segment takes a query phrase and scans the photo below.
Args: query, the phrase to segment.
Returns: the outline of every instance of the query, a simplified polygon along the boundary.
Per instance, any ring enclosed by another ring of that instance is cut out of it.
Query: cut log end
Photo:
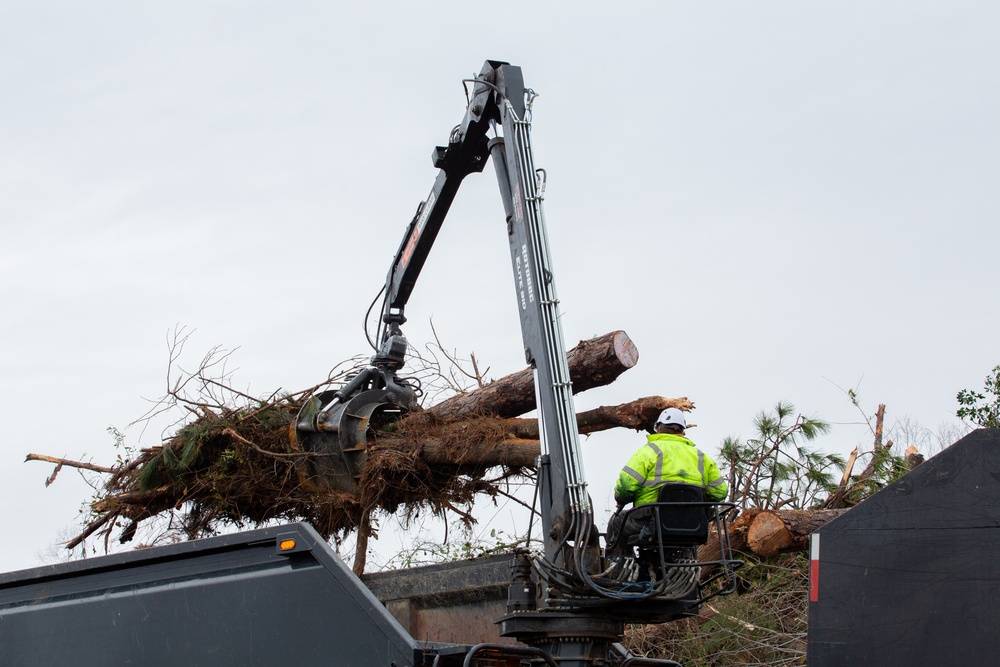
[[[614,333],[614,343],[613,347],[615,355],[623,367],[627,369],[635,366],[638,361],[638,348],[624,331],[618,331]]]
[[[775,511],[765,510],[756,515],[749,527],[747,535],[748,544],[751,550],[758,555],[768,557],[783,553],[801,551],[807,548],[809,535],[842,514],[845,510],[827,509],[815,510],[779,510]]]
[[[792,547],[795,537],[788,529],[780,518],[772,512],[764,511],[759,514],[749,527],[747,538],[750,549],[755,553],[761,556],[768,557],[773,556]]]
[[[449,398],[417,415],[410,415],[409,420],[427,422],[446,422],[464,419],[471,415],[513,418],[536,409],[533,369],[528,368],[495,381],[474,391]],[[637,349],[625,332],[619,330],[581,342],[566,354],[574,394],[596,387],[608,385],[623,373],[637,363],[638,355]]]

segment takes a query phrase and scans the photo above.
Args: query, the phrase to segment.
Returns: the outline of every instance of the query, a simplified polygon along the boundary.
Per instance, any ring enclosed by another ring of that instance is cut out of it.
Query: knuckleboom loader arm
[[[406,321],[403,312],[425,260],[464,177],[482,171],[488,158],[492,157],[503,204],[526,362],[535,370],[536,392],[543,452],[539,474],[541,512],[546,558],[555,562],[568,543],[591,539],[592,515],[579,448],[579,438],[551,257],[542,208],[545,174],[534,167],[530,133],[532,90],[525,89],[520,68],[498,61],[488,61],[472,83],[471,95],[465,116],[453,132],[447,146],[434,149],[433,162],[440,171],[432,189],[408,227],[387,276],[378,359],[392,359],[401,366],[405,343],[398,326]]]
[[[404,309],[463,178],[481,171],[492,156],[502,198],[526,362],[534,369],[542,448],[539,470],[539,501],[545,553],[543,560],[571,579],[585,561],[594,564],[598,557],[597,538],[580,455],[576,419],[551,258],[542,209],[545,172],[534,168],[530,135],[532,90],[525,89],[520,68],[502,62],[489,60],[472,81],[468,107],[460,124],[453,129],[447,145],[435,148],[432,162],[440,171],[429,194],[407,227],[386,278],[376,351],[369,364],[341,389],[322,392],[308,401],[300,411],[293,434],[293,448],[322,455],[305,458],[300,470],[303,484],[355,490],[367,455],[366,434],[369,425],[416,407],[418,389],[397,375],[404,365],[407,343],[400,326],[406,321]]]

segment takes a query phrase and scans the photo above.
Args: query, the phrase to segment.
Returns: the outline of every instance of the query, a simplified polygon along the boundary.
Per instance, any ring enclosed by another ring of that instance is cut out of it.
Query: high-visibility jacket
[[[633,501],[635,506],[657,501],[659,488],[667,483],[683,483],[701,486],[708,498],[719,501],[724,500],[728,492],[728,487],[713,459],[699,450],[694,443],[681,435],[663,433],[648,435],[647,444],[636,451],[623,468],[615,486],[614,493],[616,501],[622,504]]]

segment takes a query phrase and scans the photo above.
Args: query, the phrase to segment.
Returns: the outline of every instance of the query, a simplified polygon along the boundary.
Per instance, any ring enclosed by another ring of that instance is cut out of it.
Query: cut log
[[[763,557],[770,557],[778,554],[805,550],[807,548],[809,535],[847,510],[841,509],[822,509],[820,510],[793,510],[761,511],[753,519],[747,533],[747,543],[752,552]]]
[[[637,399],[628,403],[611,406],[603,406],[577,414],[578,431],[582,435],[618,428],[626,428],[638,431],[644,429],[651,430],[656,418],[665,408],[674,407],[688,412],[694,408],[694,404],[685,397],[675,398],[653,396]],[[503,429],[518,438],[538,440],[540,436],[538,421],[533,419],[506,419],[501,422]]]
[[[577,414],[578,429],[581,434],[586,434],[618,427],[632,429],[637,431],[645,429],[651,432],[656,419],[663,410],[673,407],[687,412],[694,408],[694,404],[685,397],[675,398],[653,396],[637,399],[625,404],[613,406],[603,406]]]
[[[536,409],[533,370],[529,368],[493,382],[477,390],[450,398],[424,411],[408,416],[410,420],[448,422],[478,416],[516,417]],[[610,384],[625,371],[634,366],[638,359],[638,350],[624,331],[615,331],[590,340],[582,341],[567,354],[571,380],[574,394],[593,388]]]

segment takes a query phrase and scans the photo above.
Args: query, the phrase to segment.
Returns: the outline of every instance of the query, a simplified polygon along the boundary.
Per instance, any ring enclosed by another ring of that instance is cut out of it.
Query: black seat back
[[[687,546],[704,544],[707,540],[709,529],[708,513],[705,496],[701,487],[687,484],[671,483],[659,488],[658,503],[678,503],[657,506],[657,512],[663,544],[667,546]]]

